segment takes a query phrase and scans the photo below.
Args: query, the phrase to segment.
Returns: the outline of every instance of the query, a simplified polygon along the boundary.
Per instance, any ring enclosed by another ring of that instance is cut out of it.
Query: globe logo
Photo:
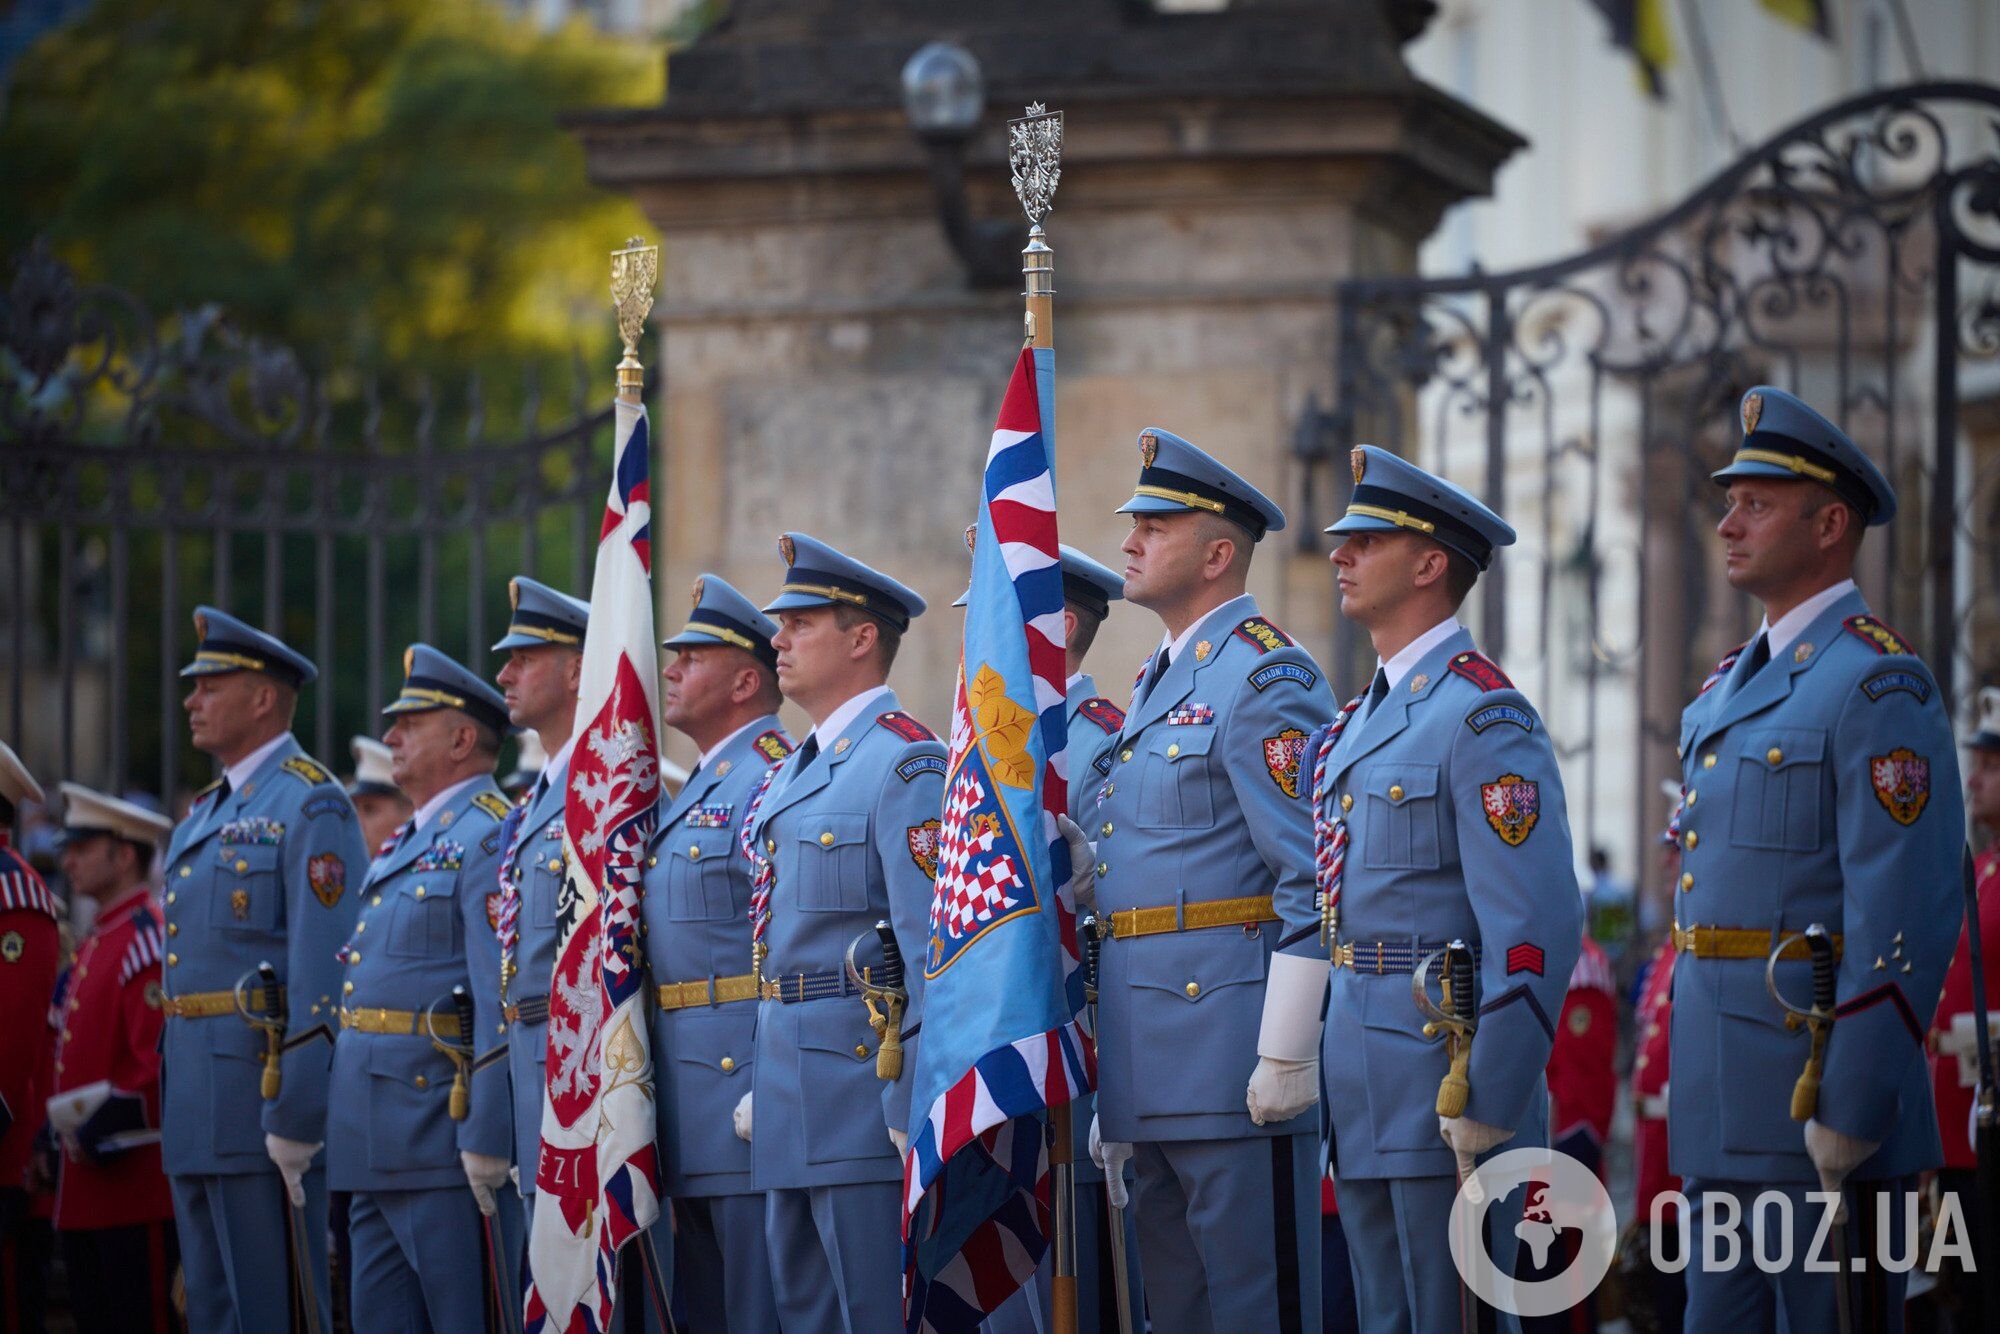
[[[1617,1226],[1611,1200],[1595,1173],[1571,1156],[1549,1149],[1521,1148],[1495,1155],[1466,1178],[1455,1196],[1449,1220],[1449,1251],[1463,1281],[1479,1299],[1504,1312],[1531,1317],[1551,1315],[1573,1306],[1593,1292],[1609,1270],[1615,1250]],[[1499,1270],[1482,1239],[1487,1211],[1497,1202],[1512,1199],[1525,1186],[1525,1202],[1517,1219],[1496,1216],[1495,1225],[1513,1238],[1523,1258],[1532,1257],[1539,1271],[1574,1245],[1575,1254],[1566,1267],[1552,1277],[1525,1282]]]

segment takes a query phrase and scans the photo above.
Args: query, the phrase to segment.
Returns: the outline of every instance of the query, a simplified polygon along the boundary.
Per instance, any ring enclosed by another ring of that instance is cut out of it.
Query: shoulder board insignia
[[[1449,662],[1449,671],[1468,680],[1484,692],[1513,689],[1513,683],[1497,665],[1479,653],[1468,651],[1454,656]]]
[[[1284,647],[1293,646],[1294,642],[1290,637],[1262,617],[1252,617],[1245,620],[1235,628],[1234,634],[1258,649],[1260,653],[1269,653]]]
[[[159,925],[147,919],[137,922],[134,934],[120,961],[119,982],[121,986],[127,984],[148,968],[157,968],[163,958],[164,934]]]
[[[63,915],[56,900],[39,875],[11,849],[0,849],[0,911],[33,911],[58,919]]]
[[[1309,691],[1317,682],[1317,676],[1310,668],[1296,662],[1280,662],[1260,667],[1249,675],[1249,682],[1259,692],[1276,683],[1290,681]]]
[[[1102,697],[1093,697],[1083,702],[1079,707],[1079,714],[1108,734],[1116,733],[1124,726],[1126,714],[1111,701]]]
[[[752,744],[767,761],[774,764],[782,761],[790,755],[794,748],[779,730],[773,729],[764,732],[755,738]]]
[[[1931,692],[1931,684],[1922,673],[1906,669],[1889,669],[1876,674],[1862,681],[1860,688],[1871,702],[1877,702],[1890,693],[1901,691],[1909,693],[1921,703],[1927,703]]]
[[[1487,728],[1499,724],[1510,724],[1532,733],[1535,724],[1534,715],[1524,708],[1512,704],[1500,703],[1481,708],[1467,717],[1466,722],[1476,734],[1483,733]]]
[[[908,742],[936,741],[936,735],[922,723],[910,715],[895,709],[877,717],[877,723]]]
[[[485,792],[477,795],[472,799],[472,804],[495,819],[504,821],[513,809],[502,795],[492,792]]]
[[[333,777],[328,770],[309,757],[301,755],[285,760],[280,767],[311,786],[333,783]]]
[[[906,783],[913,781],[921,774],[935,773],[942,777],[946,770],[944,757],[933,754],[927,754],[913,757],[902,762],[896,769],[898,776]]]
[[[1881,654],[1898,654],[1916,656],[1914,647],[1898,633],[1876,618],[1869,615],[1858,615],[1844,620],[1843,627]]]

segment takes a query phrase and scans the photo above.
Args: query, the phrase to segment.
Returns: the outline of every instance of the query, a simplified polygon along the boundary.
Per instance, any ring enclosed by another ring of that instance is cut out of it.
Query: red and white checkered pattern
[[[1005,854],[975,863],[976,858],[989,857],[998,832],[995,815],[979,816],[987,798],[975,774],[969,768],[961,771],[946,802],[944,830],[940,842],[937,887],[933,910],[932,930],[961,937],[1016,904],[1007,891],[1025,887],[1012,858]]]

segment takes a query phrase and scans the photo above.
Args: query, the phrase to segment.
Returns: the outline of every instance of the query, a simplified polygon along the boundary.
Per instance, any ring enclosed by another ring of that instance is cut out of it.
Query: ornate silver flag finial
[[[1059,180],[1063,132],[1063,112],[1049,113],[1041,102],[1028,105],[1024,116],[1009,121],[1009,153],[1013,186],[1030,223],[1037,227],[1050,210]]]

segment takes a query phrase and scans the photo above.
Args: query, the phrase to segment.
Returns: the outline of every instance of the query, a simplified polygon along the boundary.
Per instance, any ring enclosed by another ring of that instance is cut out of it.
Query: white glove
[[[1097,905],[1095,889],[1097,856],[1094,844],[1088,840],[1079,826],[1067,814],[1058,814],[1058,830],[1068,847],[1072,868],[1072,876],[1067,887],[1079,912],[1095,912]]]
[[[1880,1147],[1880,1142],[1861,1139],[1832,1129],[1815,1119],[1807,1121],[1804,1134],[1805,1147],[1817,1171],[1823,1189],[1831,1193],[1840,1193],[1845,1179]]]
[[[1439,1116],[1440,1135],[1454,1153],[1459,1176],[1465,1186],[1468,1200],[1475,1204],[1482,1202],[1485,1196],[1475,1174],[1478,1156],[1513,1137],[1515,1131],[1479,1122],[1463,1116],[1452,1118]]]
[[[462,1150],[459,1155],[469,1185],[481,1214],[492,1218],[498,1211],[494,1192],[511,1177],[508,1159]]]
[[[265,1144],[267,1154],[281,1172],[291,1204],[296,1207],[303,1207],[305,1203],[303,1178],[321,1144],[301,1142],[266,1133]]]
[[[1102,1140],[1099,1119],[1093,1115],[1089,1136],[1089,1149],[1092,1160],[1103,1170],[1109,1202],[1116,1208],[1125,1208],[1130,1201],[1123,1177],[1125,1164],[1132,1158],[1133,1147],[1130,1143]]]
[[[746,1092],[733,1109],[732,1118],[734,1133],[746,1143],[752,1140],[752,1092]]]
[[[521,1176],[518,1166],[510,1167],[508,1175],[510,1181],[515,1187],[518,1193],[520,1187]]]
[[[899,1157],[906,1156],[908,1139],[907,1133],[890,1126],[887,1133]]]
[[[1289,1120],[1317,1103],[1321,1012],[1329,968],[1327,959],[1278,953],[1271,958],[1257,1049],[1259,1060],[1246,1089],[1246,1106],[1254,1123],[1262,1125]]]

